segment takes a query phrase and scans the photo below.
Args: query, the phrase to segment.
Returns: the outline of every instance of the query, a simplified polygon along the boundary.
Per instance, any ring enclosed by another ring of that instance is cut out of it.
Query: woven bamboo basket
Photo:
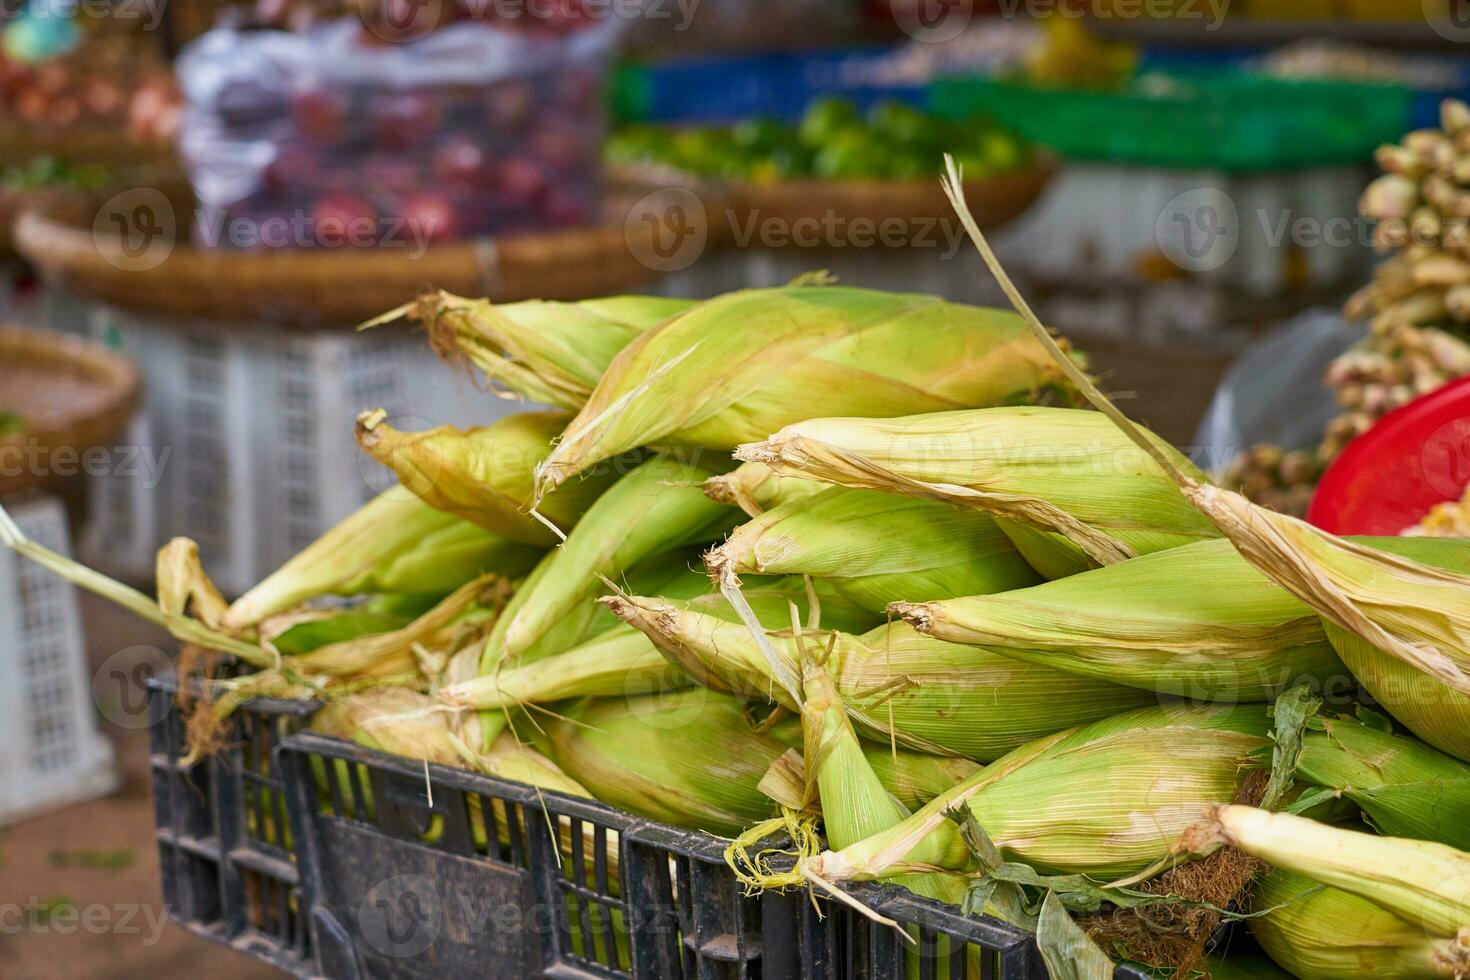
[[[0,325],[0,411],[18,416],[21,430],[0,435],[0,496],[66,480],[82,470],[87,450],[109,446],[124,431],[139,403],[141,392],[140,374],[131,362],[93,343],[76,338],[9,325]]]
[[[506,302],[533,298],[573,300],[623,291],[655,275],[637,256],[622,223],[544,233],[434,245],[419,252],[396,248],[331,248],[242,251],[195,247],[189,240],[194,204],[186,190],[145,188],[128,191],[107,201],[49,198],[25,209],[14,225],[16,247],[48,280],[115,306],[151,313],[243,324],[262,321],[309,329],[353,326],[430,288]],[[124,230],[135,219],[134,205],[148,201],[147,236]]]
[[[705,179],[670,168],[658,166],[625,165],[613,169],[613,178],[626,192],[673,187],[686,188],[704,200],[710,223],[712,240],[731,241],[730,230],[750,227],[750,220],[782,222],[789,228],[800,222],[851,222],[860,218],[874,226],[900,224],[915,235],[923,231],[919,224],[955,220],[954,212],[940,185],[938,173],[931,179],[897,181],[879,180],[791,180],[762,183]],[[966,200],[981,228],[994,231],[1023,214],[1039,197],[1055,173],[1055,160],[1039,156],[1035,165],[1026,170],[964,181]]]

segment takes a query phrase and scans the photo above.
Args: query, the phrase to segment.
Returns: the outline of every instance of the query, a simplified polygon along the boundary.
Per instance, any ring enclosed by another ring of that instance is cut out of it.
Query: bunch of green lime
[[[812,104],[796,126],[767,118],[753,118],[734,125],[678,128],[636,124],[619,129],[607,144],[607,160],[613,164],[660,164],[705,177],[770,182],[786,179],[815,178],[835,180],[925,180],[939,175],[944,152],[953,153],[968,177],[992,176],[1025,168],[1031,161],[1031,149],[1021,138],[980,116],[957,120],[938,117],[900,102],[881,102],[864,116],[847,99],[827,98]]]

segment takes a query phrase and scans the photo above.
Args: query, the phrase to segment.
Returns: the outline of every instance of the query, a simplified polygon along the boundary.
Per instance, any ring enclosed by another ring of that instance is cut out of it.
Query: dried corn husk
[[[527,412],[510,415],[489,426],[465,430],[447,426],[414,433],[397,431],[385,421],[387,413],[380,410],[359,414],[356,429],[358,444],[369,456],[391,470],[405,488],[435,508],[453,514],[511,540],[549,548],[560,540],[556,532],[530,513],[534,495],[534,472],[570,416],[560,412]],[[617,459],[543,499],[536,512],[562,532],[568,531],[588,508],[615,481],[638,464],[637,456]]]
[[[949,303],[934,297],[817,284],[733,292],[699,304],[637,337],[614,360],[542,469],[537,487],[545,493],[598,462],[646,444],[676,443],[727,451],[802,418],[818,415],[894,416],[1006,403],[1056,383],[1060,375],[1012,314]]]
[[[888,603],[900,598],[918,601],[997,592],[1033,585],[1039,578],[988,514],[932,501],[832,486],[819,494],[788,502],[737,528],[724,543],[706,553],[705,563],[716,582],[734,585],[741,574],[807,574],[824,579],[828,586],[876,613],[884,613]]]
[[[495,571],[510,579],[522,574],[535,563],[539,550],[507,540],[429,506],[397,486],[382,493],[300,552],[231,605],[222,618],[224,628],[239,632],[316,596],[413,592],[444,594],[483,573]]]
[[[738,512],[709,500],[697,485],[712,474],[709,469],[680,461],[671,455],[659,455],[639,465],[598,499],[560,547],[549,553],[520,590],[487,641],[481,660],[481,673],[488,673],[507,662],[567,650],[585,637],[572,635],[571,641],[554,650],[542,639],[576,612],[591,616],[597,611],[590,601],[605,591],[602,576],[615,579],[647,557],[717,538],[738,520]]]
[[[1330,678],[1345,675],[1314,611],[1252,567],[1224,540],[1203,541],[1014,592],[916,604],[895,603],[892,608],[921,632],[950,642],[971,644],[1029,662],[1157,692],[1218,700],[1266,701],[1301,677]]]
[[[568,303],[537,300],[497,305],[487,300],[467,299],[439,291],[379,317],[370,326],[407,316],[427,327],[434,349],[449,362],[474,364],[492,387],[499,387],[536,402],[575,410],[581,407],[616,354],[642,332],[695,304],[691,300],[662,297],[622,296]]]
[[[712,500],[742,509],[748,516],[754,518],[779,505],[826,490],[828,485],[819,482],[790,477],[780,478],[769,467],[759,463],[744,463],[729,473],[715,476],[706,481],[703,486],[705,492]]]
[[[907,625],[894,622],[859,636],[842,633],[807,639],[808,644],[823,648],[833,643],[828,668],[853,719],[867,734],[923,751],[952,754],[983,761],[994,759],[1037,737],[1073,725],[1091,722],[1155,700],[1152,694],[1009,658],[983,649],[944,642],[917,633]],[[798,706],[772,676],[771,667],[747,629],[705,614],[683,610],[663,600],[619,595],[602,600],[615,614],[643,630],[666,655],[702,684],[745,697],[772,697],[794,711]],[[790,673],[800,676],[796,640],[788,634],[772,633],[767,639]]]
[[[1035,528],[1037,540],[1016,539],[1017,546],[1049,579],[1080,570],[1092,563],[1106,564],[1218,535],[1148,458],[1099,413],[1035,406],[948,412],[894,419],[825,418],[792,424],[760,443],[740,446],[736,458],[764,462],[778,472],[844,485],[944,501],[984,510],[1009,520],[1002,529]],[[1186,473],[1199,473],[1175,451],[1155,438],[1152,443]]]
[[[992,763],[966,783],[930,803],[901,824],[840,851],[829,851],[800,863],[795,879],[816,876],[829,882],[886,878],[912,870],[915,865],[962,870],[972,866],[972,857],[945,811],[965,805],[1005,854],[1043,870],[1115,878],[1148,869],[1167,857],[1180,834],[1207,813],[1213,801],[1234,798],[1259,749],[1268,744],[1266,710],[1260,705],[1188,705],[1180,703],[1138,709],[1080,728],[1039,739]],[[771,885],[790,884],[777,875]]]
[[[1195,828],[1182,844],[1189,849],[1221,841],[1276,866],[1365,899],[1400,918],[1423,934],[1439,937],[1462,937],[1463,946],[1470,947],[1470,854],[1436,842],[1387,837],[1332,827],[1285,813],[1275,813],[1240,805],[1223,805],[1212,808],[1210,824]]]
[[[1255,903],[1257,910],[1270,909],[1264,915],[1250,919],[1252,933],[1270,957],[1302,980],[1342,980],[1349,977],[1371,977],[1383,980],[1429,980],[1460,975],[1470,967],[1470,947],[1452,939],[1434,937],[1363,898],[1336,888],[1325,888],[1305,876],[1276,868],[1257,880]]]
[[[1322,718],[1305,738],[1296,771],[1298,780],[1337,791],[1361,809],[1375,828],[1384,835],[1436,841],[1470,851],[1470,765],[1435,750],[1412,738],[1394,734],[1352,718]]]

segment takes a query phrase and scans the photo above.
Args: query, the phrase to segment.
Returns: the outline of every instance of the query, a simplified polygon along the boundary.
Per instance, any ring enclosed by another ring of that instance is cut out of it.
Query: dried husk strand
[[[1283,869],[1364,898],[1431,936],[1459,939],[1470,948],[1470,854],[1436,842],[1389,837],[1333,827],[1286,813],[1274,813],[1247,806],[1226,805],[1211,807],[1208,821],[1193,828],[1179,844],[1184,854],[1225,843]]]
[[[543,494],[598,462],[642,445],[675,443],[727,451],[802,418],[832,414],[883,417],[1005,403],[1052,386],[1060,377],[1011,313],[947,303],[933,296],[891,293],[829,285],[796,285],[734,292],[701,303],[642,334],[618,354],[540,472],[537,491]]]
[[[1304,676],[1322,681],[1347,676],[1314,611],[1247,563],[1228,541],[1218,539],[1182,546],[1029,588],[996,594],[921,603],[895,602],[890,608],[921,632],[945,641],[974,645],[1027,662],[1155,692],[1215,700],[1265,701]]]
[[[1046,577],[1054,578],[1217,535],[1211,524],[1190,506],[1167,477],[1156,472],[1148,458],[1100,414],[1077,409],[1029,406],[948,412],[893,419],[829,418],[807,420],[789,425],[763,441],[738,447],[736,458],[765,463],[777,472],[845,486],[927,499],[978,509],[996,516],[1024,556]],[[1204,478],[1176,451],[1151,435],[1149,445],[1182,471]]]
[[[1372,977],[1378,980],[1432,980],[1465,976],[1470,969],[1470,945],[1453,938],[1437,938],[1361,897],[1336,888],[1325,887],[1303,875],[1276,868],[1258,879],[1254,898],[1257,914],[1249,920],[1253,936],[1276,962],[1302,980],[1341,980],[1346,977]]]
[[[895,598],[919,601],[998,592],[1037,584],[1039,578],[988,514],[932,501],[831,486],[818,494],[789,501],[735,529],[726,541],[705,554],[705,565],[721,588],[739,584],[740,574],[804,574],[822,578],[827,586],[880,615]]]
[[[923,751],[989,761],[1034,739],[1065,727],[1095,721],[1157,700],[1150,693],[1008,658],[999,654],[923,636],[904,623],[883,625],[861,636],[819,633],[809,644],[833,647],[827,667],[852,718],[869,737]],[[655,598],[621,595],[602,600],[619,617],[643,630],[665,655],[701,684],[746,698],[772,698],[794,711],[800,702],[775,681],[767,659],[744,627]],[[800,677],[797,641],[789,632],[767,632],[766,640],[790,674]]]
[[[1143,449],[1253,565],[1312,607],[1326,620],[1361,637],[1377,649],[1430,676],[1459,694],[1470,694],[1470,577],[1390,555],[1318,530],[1304,522],[1257,507],[1238,494],[1203,484],[1154,443],[1085,376],[1055,343],[1005,273],[967,209],[952,159],[946,158],[949,171],[945,189],[971,237],[1016,308],[1079,390]]]
[[[1295,771],[1299,781],[1333,791],[1359,807],[1376,830],[1387,836],[1436,841],[1464,850],[1470,850],[1470,765],[1413,739],[1351,717],[1318,719],[1305,738]]]
[[[451,513],[508,539],[542,547],[554,546],[599,496],[640,461],[637,455],[615,459],[539,502],[536,515],[530,513],[534,495],[534,469],[547,456],[570,416],[563,412],[524,412],[510,415],[489,426],[463,430],[446,426],[419,432],[402,432],[390,426],[382,409],[359,414],[356,425],[357,443],[367,454],[393,472],[403,487],[437,509]]]
[[[488,300],[463,298],[442,292],[428,294],[363,325],[367,328],[407,317],[426,327],[434,351],[451,364],[468,363],[478,368],[493,390],[503,389],[532,401],[574,410],[580,409],[617,353],[642,332],[693,305],[695,301],[665,297],[621,296],[570,303],[535,300],[499,305]]]
[[[1169,857],[1179,836],[1208,812],[1212,801],[1234,798],[1268,738],[1265,706],[1166,704],[1123,713],[1085,727],[1035,740],[987,766],[970,781],[937,798],[902,823],[847,848],[803,859],[792,873],[770,875],[761,882],[765,887],[782,887],[816,879],[826,882],[885,879],[923,869],[967,871],[975,861],[948,812],[963,805],[1009,859],[1022,861],[1044,872],[1084,874],[1105,880],[1146,871]]]

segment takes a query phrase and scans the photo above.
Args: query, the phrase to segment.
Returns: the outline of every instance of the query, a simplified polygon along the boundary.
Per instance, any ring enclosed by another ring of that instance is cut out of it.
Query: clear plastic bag
[[[422,247],[430,242],[584,224],[598,220],[600,149],[604,133],[601,86],[618,23],[612,18],[560,35],[509,30],[481,20],[454,23],[407,43],[387,43],[351,17],[299,32],[216,29],[198,38],[182,53],[176,68],[187,102],[181,147],[200,208],[195,235],[201,245],[229,248],[350,245]]]
[[[1219,386],[1196,435],[1195,462],[1216,476],[1241,452],[1256,444],[1275,445],[1287,450],[1307,448],[1321,442],[1327,423],[1342,411],[1324,378],[1329,363],[1363,337],[1363,327],[1349,323],[1334,309],[1312,309],[1292,318],[1263,340],[1249,347],[1234,363]]]

